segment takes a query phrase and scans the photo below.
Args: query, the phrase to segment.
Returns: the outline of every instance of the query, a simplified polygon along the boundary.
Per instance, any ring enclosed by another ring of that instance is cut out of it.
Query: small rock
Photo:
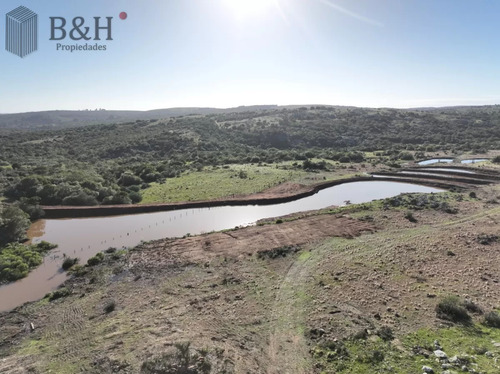
[[[448,355],[447,357],[446,353],[441,350],[440,351],[439,349],[434,351],[434,355],[440,359],[447,359]]]
[[[426,366],[423,366],[422,369],[423,372],[429,374],[434,374],[434,370],[430,367]]]
[[[467,372],[470,370],[466,367],[468,366],[463,365],[461,368],[461,369],[463,372]]]
[[[454,364],[458,364],[459,360],[458,356],[454,355],[456,356],[451,357],[449,360],[450,363]]]
[[[453,366],[451,364],[447,363],[444,363],[441,365],[442,369],[451,369]]]
[[[492,352],[488,351],[486,353],[485,351],[485,356],[490,357],[494,357],[494,354]]]
[[[500,343],[494,343],[493,345],[496,347],[500,347]]]

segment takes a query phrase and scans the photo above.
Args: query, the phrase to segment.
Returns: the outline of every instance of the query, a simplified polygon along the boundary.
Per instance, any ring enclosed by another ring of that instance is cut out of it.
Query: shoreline
[[[44,219],[83,218],[136,214],[184,209],[229,206],[256,205],[267,205],[278,204],[296,200],[313,195],[321,190],[338,185],[346,183],[370,181],[380,181],[417,184],[431,187],[442,188],[448,190],[452,188],[463,188],[462,185],[453,183],[456,178],[450,178],[447,182],[410,178],[375,178],[371,176],[359,177],[323,182],[309,186],[303,186],[300,191],[282,196],[266,197],[258,197],[259,194],[236,198],[228,198],[217,200],[206,200],[187,202],[170,203],[115,205],[87,206],[41,206],[45,213]]]

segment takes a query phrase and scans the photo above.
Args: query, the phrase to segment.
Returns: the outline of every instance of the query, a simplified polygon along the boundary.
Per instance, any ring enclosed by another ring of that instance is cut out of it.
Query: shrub
[[[95,256],[88,259],[87,264],[89,266],[93,266],[97,265],[103,261],[104,259],[104,254],[101,252],[100,252],[95,255]]]
[[[114,311],[116,306],[116,304],[114,300],[111,300],[105,305],[104,310],[106,314],[108,314]]]
[[[13,281],[26,277],[29,271],[28,265],[19,257],[12,255],[1,255],[0,262],[0,280]]]
[[[62,269],[66,271],[68,270],[79,262],[79,259],[77,258],[66,257],[62,264]]]
[[[463,305],[467,311],[468,311],[475,314],[483,314],[483,311],[481,307],[473,302],[472,300],[468,300],[467,298],[463,304]]]
[[[41,252],[47,252],[52,249],[56,248],[58,246],[57,244],[53,244],[45,241],[42,241],[36,245],[37,249]]]
[[[76,277],[81,277],[87,274],[88,273],[88,269],[83,266],[79,265],[74,265],[69,269],[69,273]]]
[[[30,221],[27,214],[17,207],[9,205],[0,204],[0,246],[4,245],[10,242],[14,242],[22,240],[26,235],[26,231],[30,225]]]
[[[384,353],[378,350],[373,350],[357,357],[357,361],[360,362],[368,364],[377,364],[381,362],[385,359],[385,357]]]
[[[190,342],[185,343],[179,343],[175,344],[176,353],[167,353],[161,356],[148,361],[143,362],[140,372],[142,374],[206,374],[210,373],[212,366],[207,356],[207,352],[192,353],[190,349]]]
[[[496,235],[480,234],[479,236],[478,234],[477,240],[480,244],[484,245],[488,245],[490,244],[498,241],[498,236]]]
[[[136,176],[129,172],[126,172],[122,174],[118,180],[118,184],[124,186],[140,185],[142,183],[142,179],[141,178]]]
[[[500,315],[494,311],[492,311],[485,315],[484,324],[490,327],[499,328],[500,328]]]
[[[260,259],[268,258],[273,259],[281,257],[286,257],[288,254],[295,253],[301,250],[300,246],[294,246],[290,245],[292,246],[285,246],[274,248],[270,250],[265,250],[259,251],[256,256]]]
[[[393,332],[391,328],[387,326],[383,326],[380,330],[378,330],[377,334],[382,340],[386,341],[390,341],[394,339],[394,337]]]
[[[68,289],[64,287],[63,287],[49,294],[49,301],[53,301],[58,299],[61,298],[69,296],[71,293],[72,292]]]
[[[89,195],[83,191],[78,192],[80,193],[66,197],[62,200],[62,204],[64,205],[75,206],[93,206],[98,205],[98,201],[93,196]]]
[[[132,203],[135,204],[140,203],[142,200],[142,195],[140,193],[136,192],[130,192],[129,195],[129,197]]]
[[[411,153],[407,152],[401,152],[398,157],[399,159],[407,161],[412,161],[414,160],[414,156]]]
[[[461,303],[458,297],[454,296],[449,296],[442,299],[437,305],[435,310],[438,318],[456,323],[468,324],[471,320],[471,318],[467,311]]]
[[[411,222],[416,223],[417,221],[418,220],[414,217],[412,212],[408,211],[407,213],[406,211],[404,218],[408,219]]]
[[[493,163],[500,163],[500,156],[497,156],[495,157],[491,160]]]
[[[0,281],[15,281],[28,275],[29,270],[39,265],[43,262],[43,254],[46,248],[54,246],[46,242],[39,245],[25,245],[17,243],[11,243],[0,250]]]
[[[329,340],[324,342],[318,346],[323,349],[329,350],[332,353],[335,355],[329,354],[330,357],[342,358],[346,358],[350,355],[348,350],[345,346],[343,342],[339,341],[333,341]]]
[[[353,336],[352,334],[352,339],[355,340],[366,340],[368,337],[368,330],[364,328],[354,334]]]

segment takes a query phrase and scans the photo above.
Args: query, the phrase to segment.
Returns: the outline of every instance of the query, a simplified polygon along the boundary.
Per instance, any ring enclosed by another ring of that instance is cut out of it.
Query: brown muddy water
[[[142,214],[91,218],[39,220],[32,225],[28,234],[34,244],[43,240],[58,244],[58,248],[54,249],[46,256],[42,265],[34,270],[25,279],[0,287],[0,311],[7,311],[26,302],[37,300],[58,287],[68,278],[61,268],[64,255],[79,258],[81,264],[85,264],[90,257],[110,247],[120,248],[137,246],[141,241],[147,241],[170,237],[181,237],[187,234],[199,234],[253,224],[260,219],[280,216],[302,211],[313,210],[334,206],[345,205],[346,201],[353,203],[359,203],[396,196],[402,193],[436,193],[444,190],[414,184],[385,181],[365,181],[340,184],[320,191],[314,195],[286,203],[271,205],[262,205],[232,206],[188,209]]]

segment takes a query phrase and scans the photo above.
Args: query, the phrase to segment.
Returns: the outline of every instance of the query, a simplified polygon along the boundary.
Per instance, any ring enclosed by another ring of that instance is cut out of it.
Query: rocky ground
[[[65,285],[68,295],[51,301],[47,298],[0,315],[0,373],[302,373],[417,373],[500,372],[500,329],[482,325],[486,314],[500,308],[500,231],[500,185],[474,187],[477,198],[471,198],[468,191],[449,193],[435,201],[417,199],[412,203],[399,199],[268,220],[257,226],[173,240],[168,239],[146,243],[130,251],[106,254],[104,263],[83,269]],[[448,296],[456,296],[472,320],[458,323],[438,317],[436,306]],[[180,353],[185,342],[191,343],[183,372]]]

